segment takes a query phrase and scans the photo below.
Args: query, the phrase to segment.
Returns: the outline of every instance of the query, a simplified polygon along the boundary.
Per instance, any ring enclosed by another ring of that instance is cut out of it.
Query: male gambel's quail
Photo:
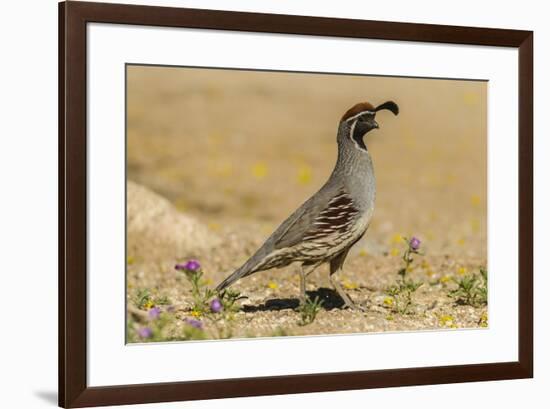
[[[346,112],[340,122],[337,135],[338,153],[336,164],[328,180],[317,193],[310,198],[279,226],[276,230],[248,261],[218,285],[217,290],[221,291],[238,280],[259,271],[286,266],[293,262],[301,262],[301,302],[306,301],[305,279],[315,268],[325,262],[330,262],[330,281],[349,309],[355,307],[352,301],[332,275],[341,268],[350,248],[365,234],[373,215],[376,190],[373,164],[363,139],[368,132],[379,127],[375,119],[376,111],[387,109],[397,116],[399,107],[391,100],[375,107],[367,102],[357,104]]]

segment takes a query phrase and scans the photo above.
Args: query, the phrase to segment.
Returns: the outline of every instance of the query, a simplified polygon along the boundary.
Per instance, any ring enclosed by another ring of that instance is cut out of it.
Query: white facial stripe
[[[353,122],[350,128],[350,131],[348,137],[349,135],[350,140],[354,142],[355,144],[354,138],[353,140],[353,136],[354,130],[356,126],[357,120]]]
[[[347,119],[346,118],[346,122],[352,121],[352,120],[356,119],[362,115],[367,114],[375,114],[375,112],[368,110],[367,111],[363,111]]]

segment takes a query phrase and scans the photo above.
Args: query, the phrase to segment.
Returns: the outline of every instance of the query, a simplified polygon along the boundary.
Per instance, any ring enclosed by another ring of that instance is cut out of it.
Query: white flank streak
[[[338,200],[341,198],[347,197],[348,196],[345,192],[338,195],[331,199],[331,202],[330,200],[329,205]]]

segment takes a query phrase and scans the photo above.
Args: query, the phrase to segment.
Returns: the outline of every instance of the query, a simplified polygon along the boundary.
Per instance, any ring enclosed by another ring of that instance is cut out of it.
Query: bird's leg
[[[330,274],[329,277],[331,283],[340,296],[343,300],[346,306],[351,309],[358,309],[358,308],[341,286],[339,282],[334,278],[332,274]]]
[[[300,268],[300,304],[303,305],[305,304],[307,300],[306,289],[306,277],[314,271],[317,266],[317,264],[312,265],[308,266],[304,266],[304,264],[302,264]]]
[[[362,306],[358,308],[341,286],[334,276],[335,273],[342,270],[342,267],[348,252],[349,248],[331,260],[330,267],[329,279],[332,285],[343,300],[346,306],[351,309],[358,309],[363,310]]]
[[[303,264],[300,268],[300,305],[304,305],[306,301],[306,275],[305,270]]]

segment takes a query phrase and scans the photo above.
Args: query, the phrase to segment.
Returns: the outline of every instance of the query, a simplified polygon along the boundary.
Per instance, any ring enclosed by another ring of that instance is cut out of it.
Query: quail
[[[330,176],[324,185],[277,228],[259,249],[239,268],[219,284],[216,289],[220,292],[240,279],[257,272],[286,266],[294,262],[301,262],[300,275],[300,299],[302,303],[306,301],[306,277],[319,266],[327,261],[330,265],[329,280],[348,308],[355,308],[354,304],[333,275],[341,269],[351,247],[361,239],[369,227],[374,212],[376,189],[373,163],[364,140],[365,134],[380,127],[375,120],[376,112],[387,109],[397,116],[399,110],[397,104],[390,100],[376,107],[367,102],[358,103],[345,112],[339,123],[337,135],[338,154],[335,166]]]

